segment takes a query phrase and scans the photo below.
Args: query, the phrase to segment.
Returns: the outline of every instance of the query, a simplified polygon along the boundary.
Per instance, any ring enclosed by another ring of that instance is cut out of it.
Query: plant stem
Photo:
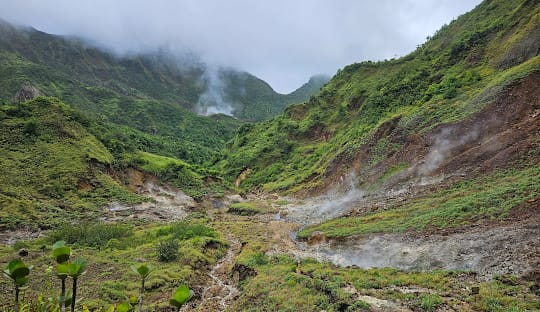
[[[71,312],[74,312],[75,310],[76,298],[77,282],[77,278],[75,277],[73,277],[72,295],[71,308]]]
[[[140,292],[139,301],[139,312],[141,312],[143,311],[142,308],[143,301],[144,291],[145,278],[142,278],[141,288]]]
[[[65,312],[65,278],[62,278],[61,281],[61,291],[60,302],[60,306],[61,312]]]
[[[15,312],[19,312],[19,288],[16,284],[15,287]]]

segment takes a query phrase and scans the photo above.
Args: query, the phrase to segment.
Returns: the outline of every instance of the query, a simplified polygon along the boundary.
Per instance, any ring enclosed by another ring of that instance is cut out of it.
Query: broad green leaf
[[[142,264],[138,266],[132,264],[131,268],[135,273],[139,274],[142,278],[146,278],[150,273],[152,269],[151,266],[144,264]]]
[[[24,276],[26,277],[22,277],[18,278],[14,281],[15,283],[19,288],[25,285],[28,281],[29,280],[28,277]]]
[[[61,240],[62,241],[58,241],[53,244],[53,250],[59,248],[66,247],[66,245],[65,241]]]
[[[64,279],[69,275],[69,263],[64,263],[66,262],[62,263],[61,263],[56,266],[56,273],[59,278]]]
[[[76,278],[86,273],[86,269],[87,263],[85,259],[81,258],[77,258],[76,260],[68,264],[69,272],[69,276],[75,278]]]
[[[191,299],[193,295],[193,292],[185,285],[183,285],[177,288],[177,289],[170,300],[170,304],[176,307],[180,307],[185,303]]]
[[[119,312],[129,312],[131,309],[131,305],[129,303],[125,302],[121,303],[119,303],[116,307],[116,311]]]
[[[11,261],[8,265],[7,269],[4,270],[4,274],[8,277],[14,281],[21,278],[28,276],[30,272],[31,267],[26,266],[20,259],[16,259]]]
[[[70,259],[71,254],[71,250],[69,247],[65,246],[61,247],[55,248],[53,250],[53,256],[57,262],[57,263],[61,263],[65,262]]]

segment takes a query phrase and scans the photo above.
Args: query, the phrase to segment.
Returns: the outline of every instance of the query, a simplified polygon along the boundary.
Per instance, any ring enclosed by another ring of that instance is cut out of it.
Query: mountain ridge
[[[84,85],[105,88],[135,98],[150,98],[166,102],[194,112],[198,111],[198,105],[212,105],[212,103],[201,103],[201,96],[208,92],[215,92],[220,100],[226,100],[235,105],[238,112],[235,117],[255,121],[269,118],[279,113],[293,101],[303,101],[324,84],[321,80],[311,82],[317,85],[301,96],[293,91],[290,95],[283,95],[276,92],[264,81],[246,72],[230,68],[215,68],[207,65],[192,55],[178,55],[166,49],[158,49],[154,51],[116,55],[86,42],[82,38],[51,35],[28,26],[22,27],[14,26],[5,21],[0,21],[0,48],[4,51],[10,51],[12,55],[6,55],[4,62],[9,62],[13,57],[22,56],[21,62],[28,61],[25,65],[35,67],[26,76],[28,80],[37,79],[39,72],[46,69],[41,66],[52,66],[58,74],[47,79],[80,82]],[[21,82],[21,77],[11,77],[5,73],[6,78],[14,80],[10,83],[3,82],[6,87],[0,95],[4,99],[15,93]],[[65,96],[42,81],[36,81],[47,95],[60,97]],[[240,97],[232,91],[242,89],[249,92]],[[217,89],[213,78],[219,79]],[[68,102],[77,98],[62,98]],[[250,111],[249,116],[241,113],[246,110]],[[231,82],[239,83],[239,85],[226,85]],[[250,85],[241,85],[246,82]]]

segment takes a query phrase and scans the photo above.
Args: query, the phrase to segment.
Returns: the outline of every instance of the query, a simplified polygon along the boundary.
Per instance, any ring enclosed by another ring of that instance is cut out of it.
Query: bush
[[[169,239],[171,240],[163,241],[159,242],[157,246],[156,245],[156,250],[157,256],[159,261],[166,262],[170,262],[176,260],[178,256],[178,246],[179,248],[178,242],[174,239]]]
[[[54,242],[62,240],[69,244],[91,247],[95,247],[99,248],[107,246],[107,243],[112,239],[118,239],[129,237],[133,235],[133,231],[132,227],[128,225],[95,223],[83,223],[85,224],[69,225],[63,225],[57,228],[50,233],[49,232],[48,239],[52,242]]]
[[[157,231],[157,236],[163,236],[167,235],[172,234],[173,238],[180,240],[186,240],[195,237],[210,237],[217,238],[217,233],[210,227],[199,224],[189,224],[186,222],[178,222],[170,225],[161,229]]]

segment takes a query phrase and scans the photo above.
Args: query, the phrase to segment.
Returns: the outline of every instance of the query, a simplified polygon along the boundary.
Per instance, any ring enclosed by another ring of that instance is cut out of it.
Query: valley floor
[[[178,283],[188,283],[196,295],[181,311],[538,311],[539,305],[540,224],[538,210],[515,214],[504,223],[496,221],[478,226],[461,227],[450,230],[363,235],[340,239],[327,239],[313,234],[309,240],[296,241],[295,234],[303,226],[287,215],[287,210],[307,202],[273,196],[229,196],[197,204],[177,190],[147,183],[140,192],[155,198],[151,204],[124,206],[117,204],[106,207],[102,220],[134,224],[134,236],[126,240],[122,238],[109,240],[106,247],[78,248],[76,252],[90,261],[89,273],[81,279],[82,304],[94,309],[123,301],[130,295],[137,295],[136,277],[129,273],[129,264],[142,261],[151,263],[157,270],[147,284],[146,305],[158,311],[167,311],[167,299]],[[0,262],[5,263],[14,257],[18,248],[25,247],[30,253],[24,260],[35,265],[33,280],[25,296],[26,300],[36,306],[34,298],[39,294],[52,296],[53,292],[42,285],[56,286],[57,281],[46,272],[51,265],[47,237],[19,240],[48,233],[3,233]],[[178,260],[164,263],[155,260],[156,246],[179,220],[213,229],[219,233],[219,238],[194,238],[181,241]],[[10,306],[11,288],[7,281],[1,280],[0,305],[4,310]],[[248,210],[231,209],[244,205]]]

